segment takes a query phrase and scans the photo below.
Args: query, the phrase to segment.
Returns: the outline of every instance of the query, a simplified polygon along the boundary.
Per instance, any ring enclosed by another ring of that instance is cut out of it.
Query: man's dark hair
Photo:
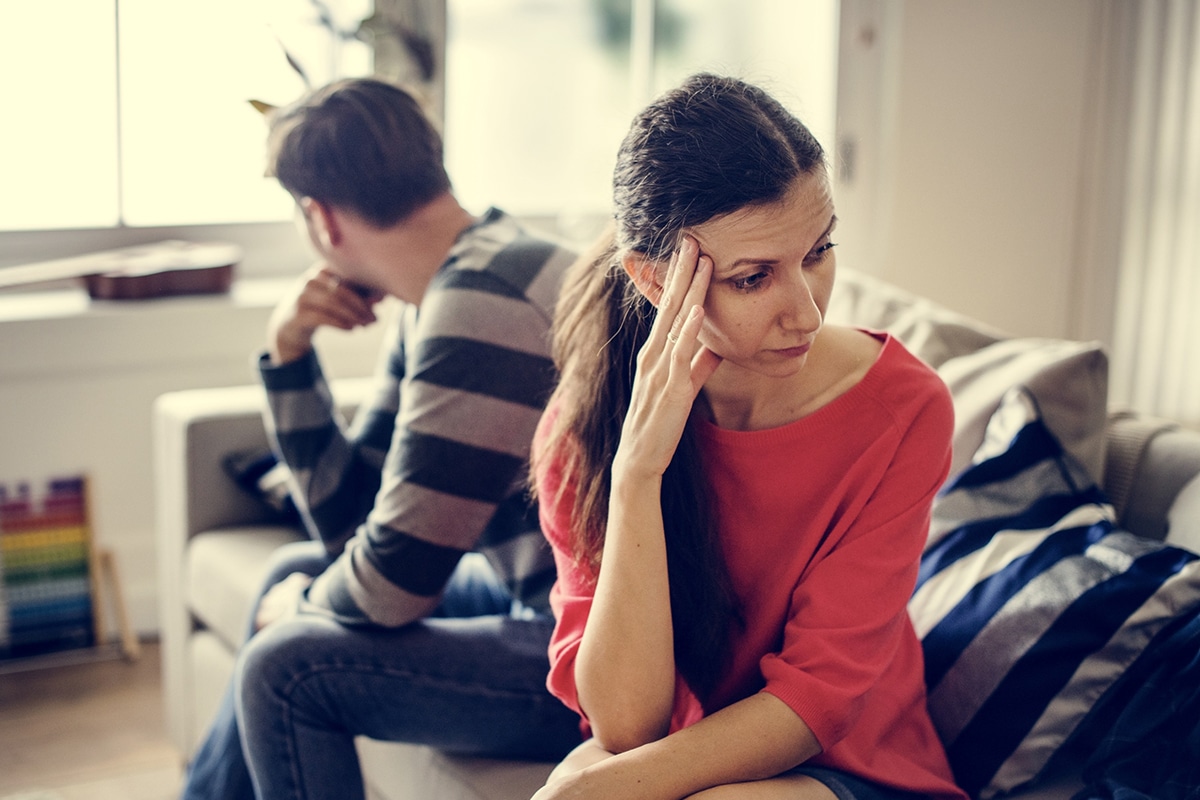
[[[378,227],[390,227],[450,188],[450,182],[443,165],[442,139],[414,97],[399,87],[377,79],[347,79],[325,86],[294,104],[271,114],[268,144],[268,170],[296,200],[307,196],[321,203],[352,211]]]

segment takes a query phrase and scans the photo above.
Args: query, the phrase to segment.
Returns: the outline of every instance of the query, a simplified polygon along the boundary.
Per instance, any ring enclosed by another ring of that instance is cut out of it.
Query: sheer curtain
[[[1110,402],[1114,405],[1200,424],[1200,0],[1143,0],[1136,5],[1137,40],[1135,48],[1125,208],[1117,290],[1110,381]]]

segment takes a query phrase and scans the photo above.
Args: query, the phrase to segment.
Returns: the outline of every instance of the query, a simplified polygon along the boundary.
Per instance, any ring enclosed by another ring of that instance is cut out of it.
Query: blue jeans
[[[429,618],[395,630],[350,628],[317,616],[301,615],[274,623],[250,638],[240,655],[234,680],[209,735],[189,769],[184,799],[242,800],[285,798],[364,798],[354,736],[429,745],[452,753],[557,761],[581,741],[578,717],[546,692],[547,647],[554,620],[547,616],[513,612],[513,603],[481,556],[465,557],[450,582],[438,612]],[[280,549],[264,589],[295,571],[317,574],[329,563],[319,544],[306,542]]]

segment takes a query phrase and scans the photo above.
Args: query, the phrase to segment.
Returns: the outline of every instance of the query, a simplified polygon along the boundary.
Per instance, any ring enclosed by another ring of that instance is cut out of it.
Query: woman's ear
[[[663,292],[667,265],[663,262],[651,260],[636,252],[631,252],[622,257],[622,266],[627,274],[641,293],[657,308]]]

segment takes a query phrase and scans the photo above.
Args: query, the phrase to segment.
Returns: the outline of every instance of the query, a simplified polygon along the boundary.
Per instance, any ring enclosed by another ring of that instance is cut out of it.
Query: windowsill
[[[238,270],[229,293],[132,300],[93,300],[81,285],[68,280],[0,291],[0,382],[26,380],[60,382],[74,376],[106,374],[113,372],[142,375],[202,370],[220,372],[232,364],[250,364],[252,354],[263,345],[269,313],[311,257],[293,228],[273,246],[260,242],[247,249],[242,263],[253,265],[252,275],[242,276]],[[384,326],[380,323],[348,333],[334,330],[319,331],[317,345],[331,376],[358,374],[371,371]],[[533,218],[523,221],[551,237],[567,240],[547,219]],[[153,239],[170,238],[170,232],[157,231]],[[567,241],[578,249],[587,242]],[[233,236],[214,236],[219,240],[234,240]]]
[[[237,383],[254,381],[253,360],[262,347],[270,313],[295,278],[236,278],[229,293],[183,296],[141,300],[92,300],[83,288],[30,291],[0,297],[0,384],[30,381],[60,384],[91,376],[126,375],[158,380],[165,375],[213,375],[212,381],[227,382],[221,375],[238,374]],[[351,331],[319,330],[316,345],[331,376],[370,374],[386,326],[382,316],[379,323]]]
[[[225,305],[235,308],[254,308],[273,307],[294,277],[237,278],[228,293],[188,295],[130,300],[104,300],[91,298],[83,287],[24,291],[0,296],[0,326],[10,323],[50,320],[91,316],[106,317],[139,314],[177,313],[184,307],[211,307]]]
[[[0,382],[30,380],[58,382],[74,375],[123,373],[134,374],[214,367],[219,364],[250,363],[254,350],[262,345],[268,317],[291,279],[279,278],[236,279],[229,293],[183,296],[141,300],[92,300],[83,288],[30,291],[0,297]]]

